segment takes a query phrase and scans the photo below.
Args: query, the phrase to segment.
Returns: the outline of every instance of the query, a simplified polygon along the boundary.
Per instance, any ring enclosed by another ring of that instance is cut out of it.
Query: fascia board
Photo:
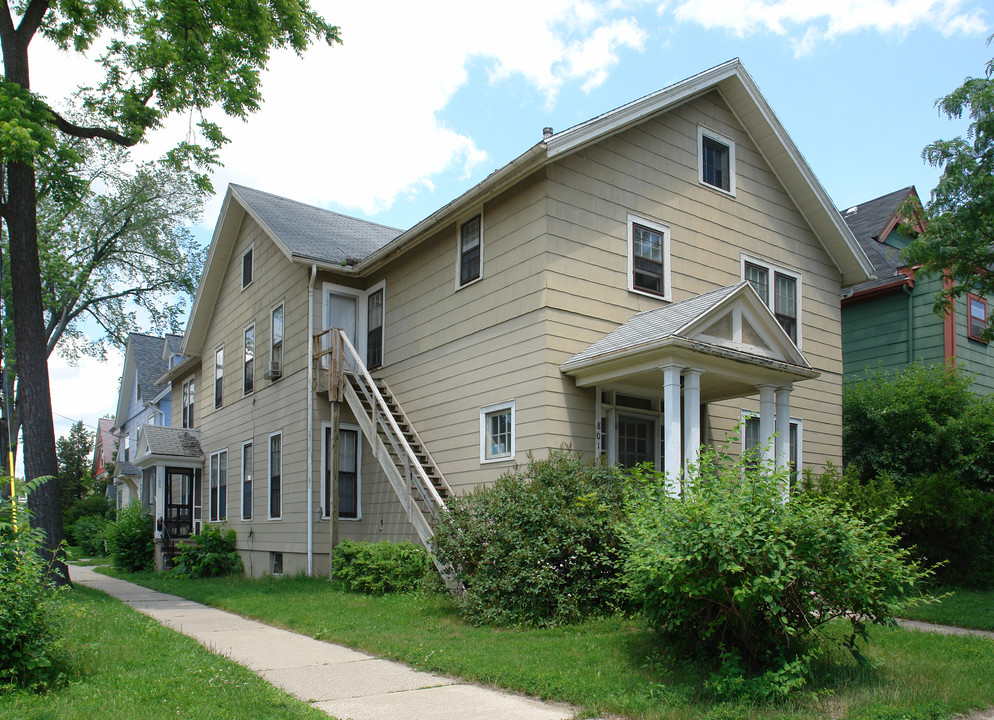
[[[127,413],[130,403],[131,388],[133,384],[135,371],[133,354],[129,339],[126,349],[126,356],[119,388],[119,396],[116,414],[115,415],[115,427],[123,427],[127,419]]]
[[[289,260],[293,261],[293,255],[289,248],[279,237],[262,219],[255,211],[249,203],[233,188],[229,186],[229,190],[233,196],[237,198],[247,214],[251,217]]]

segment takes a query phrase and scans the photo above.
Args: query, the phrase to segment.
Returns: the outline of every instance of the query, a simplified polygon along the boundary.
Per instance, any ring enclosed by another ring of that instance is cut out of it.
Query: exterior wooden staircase
[[[414,427],[385,382],[380,379],[373,379],[345,333],[340,328],[332,328],[314,336],[317,386],[319,392],[327,391],[330,402],[346,402],[353,413],[366,439],[423,543],[428,548],[438,516],[445,508],[445,499],[451,496],[451,489]]]

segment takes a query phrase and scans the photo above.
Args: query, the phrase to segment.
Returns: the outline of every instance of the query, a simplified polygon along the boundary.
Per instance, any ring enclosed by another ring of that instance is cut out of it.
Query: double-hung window
[[[183,383],[182,390],[182,428],[194,428],[195,388],[195,378],[191,379]]]
[[[242,261],[242,290],[252,283],[254,271],[254,248],[250,248],[243,254]]]
[[[282,515],[282,434],[278,432],[269,436],[269,461],[268,465],[269,471],[269,519],[279,519]]]
[[[253,444],[251,441],[242,444],[242,520],[251,520],[253,517],[253,491],[254,459]]]
[[[215,522],[225,521],[227,500],[226,492],[227,478],[227,451],[220,451],[210,455],[210,476],[209,481],[210,503],[210,521]]]
[[[481,428],[481,463],[509,460],[513,460],[515,455],[514,443],[515,439],[515,403],[511,401],[481,408],[480,414]]]
[[[367,300],[367,368],[374,368],[381,367],[383,360],[383,335],[384,313],[384,289],[380,288],[369,294]]]
[[[481,278],[483,241],[482,232],[482,215],[478,215],[460,225],[459,234],[459,261],[457,286],[461,287]]]
[[[789,425],[788,461],[792,484],[796,480],[801,458],[801,423],[799,419],[791,418]],[[757,462],[763,450],[760,434],[760,417],[751,414],[745,417],[743,444],[743,450],[752,453],[754,457],[753,462]]]
[[[255,324],[248,326],[244,331],[244,356],[243,379],[243,395],[247,395],[252,393],[254,389],[254,369],[255,347]]]
[[[987,328],[988,320],[986,299],[973,294],[968,294],[967,298],[968,310],[968,334],[969,338],[981,342],[987,342],[982,337],[982,332]]]
[[[698,171],[700,183],[735,196],[735,143],[730,139],[714,131],[698,125]]]
[[[645,218],[628,215],[628,278],[629,290],[636,292],[649,294],[670,300],[670,278],[669,259],[670,231],[668,227]]]
[[[272,367],[272,376],[277,377],[282,375],[283,364],[284,328],[284,306],[282,303],[273,308],[271,319],[271,352],[270,356]]]
[[[342,426],[339,430],[338,465],[338,517],[344,519],[359,519],[359,496],[360,492],[359,471],[360,464],[359,457],[359,428]],[[322,491],[322,517],[330,517],[333,509],[332,478],[332,465],[334,450],[332,442],[332,429],[326,425],[324,443],[324,481]]]
[[[223,385],[224,363],[224,350],[223,346],[216,350],[215,359],[214,399],[215,408],[221,408],[223,401]]]
[[[799,292],[801,284],[800,274],[772,266],[754,259],[743,259],[743,279],[749,282],[763,301],[772,311],[782,328],[796,345],[800,346],[799,338],[800,316],[800,297]]]

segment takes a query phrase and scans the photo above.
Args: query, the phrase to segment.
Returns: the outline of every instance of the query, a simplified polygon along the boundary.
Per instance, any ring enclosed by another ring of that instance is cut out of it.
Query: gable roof
[[[135,455],[135,463],[140,466],[145,466],[151,461],[161,459],[184,460],[202,460],[204,456],[200,443],[200,431],[195,429],[187,429],[168,426],[144,425],[139,434]]]
[[[906,284],[911,280],[900,270],[906,266],[901,258],[899,249],[885,243],[885,239],[900,221],[899,212],[901,205],[911,196],[918,197],[914,186],[909,186],[840,211],[842,217],[873,266],[875,278],[843,290],[843,297]]]
[[[151,402],[161,393],[170,387],[166,384],[160,385],[156,383],[168,368],[168,356],[164,356],[164,345],[168,342],[179,342],[182,336],[172,335],[162,337],[130,332],[126,348],[124,368],[122,374],[115,424],[121,427],[127,420],[127,414],[130,404],[132,387],[137,383],[137,398],[139,403]]]

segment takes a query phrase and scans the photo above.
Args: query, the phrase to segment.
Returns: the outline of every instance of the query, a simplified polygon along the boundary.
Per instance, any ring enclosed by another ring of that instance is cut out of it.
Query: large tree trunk
[[[59,488],[56,481],[57,463],[47,361],[48,354],[45,334],[37,237],[35,172],[33,166],[19,162],[8,162],[6,168],[7,201],[5,218],[8,231],[16,355],[23,427],[24,474],[27,480],[46,476],[52,478],[29,495],[29,506],[34,515],[32,524],[45,532],[44,553],[52,563],[51,578],[60,583],[69,583],[68,572],[58,553],[63,536]],[[14,33],[4,17],[2,44],[6,80],[28,89],[29,83],[27,44],[31,34]],[[44,13],[46,3],[38,3],[30,9]]]

